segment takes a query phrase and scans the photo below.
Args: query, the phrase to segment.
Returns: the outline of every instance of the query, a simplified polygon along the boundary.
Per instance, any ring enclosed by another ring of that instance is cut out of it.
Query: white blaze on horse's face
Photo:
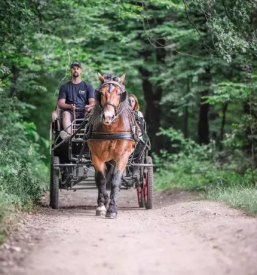
[[[103,107],[104,105],[103,109],[102,122],[107,125],[110,125],[114,120],[116,115],[116,111],[118,107],[120,100],[120,96],[116,94],[119,90],[114,85],[110,84],[111,85],[107,85],[102,91],[103,95],[102,94],[102,99],[101,103]]]
[[[103,123],[107,125],[110,125],[114,119],[115,115],[114,112],[110,111],[104,111],[103,116]]]
[[[105,80],[103,76],[99,73],[98,72],[98,77],[100,81],[101,81],[103,85],[101,91],[102,96],[101,97],[101,105],[103,109],[102,114],[102,122],[106,125],[111,125],[114,120],[115,120],[117,114],[116,114],[118,107],[120,103],[120,88],[112,83],[107,83],[107,85],[105,85]],[[122,84],[125,79],[125,74],[118,78],[118,85],[122,85]]]

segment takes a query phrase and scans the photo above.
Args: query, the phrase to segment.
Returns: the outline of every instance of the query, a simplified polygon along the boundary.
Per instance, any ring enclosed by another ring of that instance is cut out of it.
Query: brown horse
[[[95,170],[95,179],[98,190],[98,198],[97,200],[98,206],[96,210],[96,215],[104,215],[109,218],[116,218],[117,214],[117,194],[120,188],[122,175],[125,168],[128,162],[129,157],[135,148],[135,142],[132,133],[131,128],[133,117],[128,105],[128,95],[123,84],[125,78],[125,74],[120,77],[116,77],[111,79],[106,79],[99,73],[98,77],[101,82],[100,88],[96,92],[96,99],[98,103],[96,104],[91,117],[92,131],[88,140],[88,145],[91,152],[92,159]],[[106,189],[106,185],[109,180],[111,188],[110,199],[108,210],[106,212],[106,207],[108,203],[109,199]]]

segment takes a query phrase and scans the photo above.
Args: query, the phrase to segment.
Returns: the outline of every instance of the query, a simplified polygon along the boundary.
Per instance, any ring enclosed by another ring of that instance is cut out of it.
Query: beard
[[[79,74],[76,72],[75,73],[74,72],[72,76],[74,77],[72,78],[75,78],[79,77]]]

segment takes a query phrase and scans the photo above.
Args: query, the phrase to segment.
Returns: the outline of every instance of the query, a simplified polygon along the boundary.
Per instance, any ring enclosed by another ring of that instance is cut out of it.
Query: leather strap
[[[128,132],[110,133],[92,132],[91,132],[87,140],[135,140],[132,134],[133,133]]]

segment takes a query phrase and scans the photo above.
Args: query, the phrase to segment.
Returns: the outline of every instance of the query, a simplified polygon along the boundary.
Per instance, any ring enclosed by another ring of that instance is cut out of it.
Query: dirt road
[[[144,210],[137,207],[136,195],[135,190],[128,191],[124,190],[120,192],[120,204],[118,217],[115,221],[95,216],[95,204],[96,190],[83,192],[62,192],[61,199],[61,207],[59,211],[43,207],[35,214],[30,214],[20,223],[18,232],[14,233],[0,250],[0,273],[12,275],[24,274],[29,275],[71,275],[96,275],[166,274],[205,274],[230,274],[237,275],[257,274],[257,219],[246,215],[221,204],[212,202],[200,201],[191,195],[183,192],[173,191],[155,195],[156,208],[152,210]]]

